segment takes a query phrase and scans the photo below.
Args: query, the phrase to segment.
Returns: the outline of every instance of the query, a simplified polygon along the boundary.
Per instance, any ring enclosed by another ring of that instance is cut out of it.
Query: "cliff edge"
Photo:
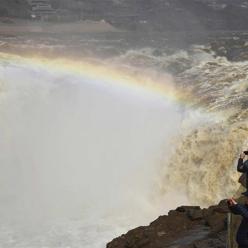
[[[170,211],[167,215],[161,216],[150,224],[149,226],[138,227],[119,237],[107,244],[107,248],[163,248],[167,247],[180,248],[226,248],[227,232],[227,214],[229,211],[225,199],[218,204],[219,205],[212,206],[206,209],[202,209],[198,206],[183,206],[179,207],[175,210]]]

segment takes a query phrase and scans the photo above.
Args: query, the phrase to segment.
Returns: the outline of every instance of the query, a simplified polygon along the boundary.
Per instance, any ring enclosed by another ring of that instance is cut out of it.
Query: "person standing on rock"
[[[236,215],[240,215],[243,217],[240,225],[237,232],[236,238],[239,248],[248,248],[248,192],[243,193],[243,194],[245,197],[245,204],[239,204],[232,198],[227,201],[228,205],[229,208],[232,213]]]
[[[246,191],[248,191],[248,161],[247,159],[244,163],[244,159],[247,154],[248,156],[248,151],[245,151],[240,154],[240,157],[238,161],[237,170],[239,172],[244,173],[244,176],[241,176],[239,180],[239,181],[242,185],[246,187]]]

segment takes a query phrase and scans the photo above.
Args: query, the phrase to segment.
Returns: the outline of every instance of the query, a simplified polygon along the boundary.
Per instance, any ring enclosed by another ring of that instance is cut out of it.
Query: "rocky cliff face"
[[[198,30],[239,29],[246,29],[246,22],[248,21],[247,10],[247,1],[238,0],[238,1],[223,0],[219,1],[209,0],[191,0],[187,1],[183,0],[159,0],[155,1],[149,0],[126,0],[119,3],[119,8],[129,9],[129,14],[134,16],[133,20],[139,28],[147,28],[149,27],[154,30]]]
[[[27,18],[28,16],[28,14],[29,6],[26,0],[1,0],[0,3],[0,17],[10,17]]]
[[[209,207],[208,209],[202,209],[197,206],[189,207],[191,206],[183,206],[169,212],[168,215],[161,216],[156,220],[152,222],[149,226],[139,227],[130,231],[126,234],[119,237],[107,244],[107,248],[163,248],[167,247],[182,248],[226,248],[227,228],[227,217],[228,209],[226,205],[226,201],[221,201],[218,205]]]

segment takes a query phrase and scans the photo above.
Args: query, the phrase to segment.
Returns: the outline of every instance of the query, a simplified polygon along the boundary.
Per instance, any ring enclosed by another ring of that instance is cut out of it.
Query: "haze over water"
[[[1,178],[2,186],[0,194],[3,203],[0,208],[1,224],[0,243],[6,247],[103,247],[108,240],[134,226],[144,224],[160,212],[168,210],[168,205],[154,206],[152,190],[160,163],[169,147],[169,141],[176,133],[182,120],[178,106],[162,99],[158,96],[133,91],[117,84],[111,88],[95,81],[69,73],[58,72],[23,63],[7,62],[2,57],[1,68],[1,95],[0,100],[1,126]]]
[[[70,40],[72,44],[67,55],[68,42],[50,36],[44,44],[44,38],[4,37],[1,42],[8,42],[8,51],[26,56],[35,50],[49,55],[51,61],[57,56],[70,60],[74,57],[82,57],[103,65],[112,65],[117,71],[121,69],[129,73],[152,77],[155,82],[167,73],[174,75],[163,79],[173,81],[176,90],[185,89],[185,97],[188,103],[172,101],[153,93],[130,89],[122,86],[117,81],[115,86],[102,83],[100,74],[95,81],[86,76],[80,76],[69,71],[59,71],[23,61],[16,62],[1,55],[0,70],[0,145],[1,151],[0,178],[1,184],[0,193],[1,205],[0,244],[4,247],[56,248],[69,247],[102,247],[113,238],[139,225],[146,225],[158,216],[182,204],[195,204],[204,206],[217,202],[235,192],[237,186],[234,165],[237,154],[246,143],[247,127],[246,93],[248,65],[246,61],[234,62],[223,56],[216,56],[215,52],[207,45],[198,45],[169,49],[164,39],[153,42],[147,38],[137,46],[132,38],[123,39],[123,33],[107,39],[96,37],[74,37]],[[80,45],[75,45],[75,39],[80,40]],[[125,44],[123,50],[118,50]],[[227,185],[223,191],[223,184]]]

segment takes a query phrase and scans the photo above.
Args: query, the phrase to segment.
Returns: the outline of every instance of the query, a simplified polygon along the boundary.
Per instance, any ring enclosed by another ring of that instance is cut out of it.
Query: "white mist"
[[[20,64],[2,64],[0,68],[1,89],[0,94],[0,207],[0,244],[5,247],[49,247],[53,248],[60,247],[103,247],[107,241],[137,225],[146,224],[158,215],[163,213],[160,206],[155,205],[151,198],[155,178],[161,160],[169,147],[170,139],[177,133],[181,120],[176,106],[163,100],[155,95],[136,92],[118,85],[112,87],[103,85],[100,79],[94,81],[66,73],[61,73]]]

